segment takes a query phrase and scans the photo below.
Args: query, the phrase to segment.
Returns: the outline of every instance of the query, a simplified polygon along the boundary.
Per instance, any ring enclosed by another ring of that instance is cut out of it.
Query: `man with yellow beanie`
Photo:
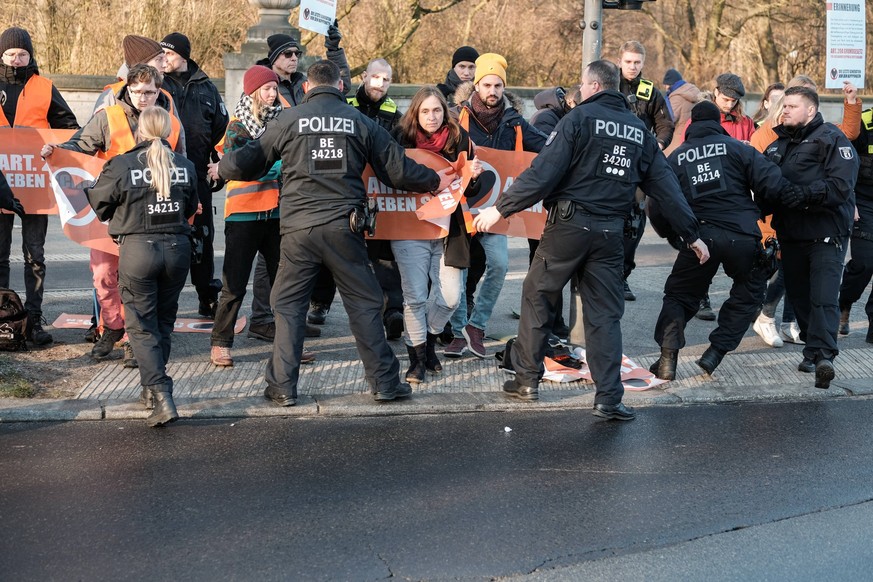
[[[478,56],[472,87],[467,84],[461,85],[456,92],[458,121],[469,133],[475,145],[501,150],[538,152],[544,147],[547,136],[526,122],[519,112],[520,104],[509,94],[505,94],[507,60],[497,53],[486,53]],[[474,236],[471,246],[481,245],[485,258],[484,272],[472,310],[468,314],[467,303],[463,301],[450,320],[455,338],[443,353],[448,357],[461,357],[467,349],[480,358],[487,356],[484,345],[485,329],[502,288],[508,267],[508,244],[506,235],[481,233]],[[468,270],[482,272],[482,266],[476,264],[476,256],[482,253],[471,252],[471,269],[464,271],[463,280],[466,288]],[[471,92],[465,101],[465,86]]]

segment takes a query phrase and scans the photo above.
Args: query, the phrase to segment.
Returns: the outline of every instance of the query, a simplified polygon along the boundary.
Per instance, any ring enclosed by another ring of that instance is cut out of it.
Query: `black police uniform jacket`
[[[593,95],[565,115],[530,168],[523,173],[498,200],[496,207],[502,216],[507,217],[532,205],[545,197],[546,206],[555,200],[569,199],[591,214],[601,216],[628,216],[638,186],[648,195],[660,202],[674,229],[687,243],[698,239],[697,222],[680,190],[675,174],[671,170],[654,137],[631,111],[623,94],[609,89]]]
[[[439,186],[439,178],[436,172],[418,164],[406,157],[404,148],[374,121],[347,104],[344,95],[334,87],[320,86],[309,90],[301,105],[284,111],[274,120],[268,123],[261,137],[225,155],[219,165],[219,173],[224,179],[253,180],[263,175],[278,160],[282,161],[282,188],[280,196],[280,230],[283,234],[328,223],[364,206],[366,195],[362,174],[368,162],[381,178],[397,187],[417,192],[433,191]]]
[[[400,121],[402,114],[397,107],[395,102],[389,98],[387,94],[377,101],[372,101],[366,93],[364,86],[360,85],[354,97],[348,99],[350,104],[376,122],[385,129],[390,132]]]
[[[196,213],[198,205],[195,168],[191,161],[179,155],[174,156],[175,170],[171,175],[170,200],[157,200],[157,191],[151,186],[151,177],[146,160],[146,151],[150,142],[142,142],[127,153],[112,158],[105,165],[95,184],[85,189],[86,196],[100,221],[109,221],[109,234],[113,236],[137,234],[172,233],[190,235],[191,228],[187,220]]]
[[[208,77],[193,60],[188,60],[188,73],[184,74],[170,73],[165,75],[162,87],[170,93],[176,105],[178,114],[186,136],[186,156],[194,163],[199,179],[205,181],[207,168],[214,147],[223,137],[229,121],[229,117],[218,90]]]
[[[860,165],[855,189],[857,205],[861,216],[860,225],[864,231],[873,234],[873,195],[873,109],[868,109],[862,112],[861,126],[859,135],[852,143],[859,158]]]
[[[795,184],[807,187],[812,192],[825,197],[820,204],[790,208],[778,204],[773,207],[773,225],[781,241],[809,241],[838,236],[849,236],[853,221],[855,204],[854,188],[859,166],[858,158],[852,145],[841,131],[832,124],[823,122],[822,114],[818,113],[805,127],[790,130],[781,125],[774,128],[778,138],[763,153],[780,166],[784,177]]]
[[[754,148],[729,136],[719,122],[707,120],[693,122],[686,131],[686,141],[668,156],[668,162],[678,178],[684,194],[697,219],[729,231],[761,238],[761,233],[758,224],[761,212],[756,200],[778,199],[780,193],[792,185],[783,177],[780,169]],[[750,189],[755,192],[755,198],[751,194]]]
[[[666,101],[659,89],[653,85],[650,88],[650,94],[648,99],[641,97],[639,89],[642,79],[641,74],[628,82],[622,75],[619,90],[633,103],[629,103],[631,109],[645,124],[647,128],[655,134],[660,145],[665,148],[671,143],[674,130],[674,123],[667,107]]]

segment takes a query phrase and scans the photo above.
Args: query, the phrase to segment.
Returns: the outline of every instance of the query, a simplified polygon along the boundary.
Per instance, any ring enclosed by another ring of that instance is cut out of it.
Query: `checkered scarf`
[[[265,130],[266,123],[274,119],[280,114],[283,108],[279,102],[275,105],[262,108],[257,120],[253,112],[253,101],[251,95],[243,94],[240,99],[234,111],[235,115],[245,127],[253,139],[257,139]]]

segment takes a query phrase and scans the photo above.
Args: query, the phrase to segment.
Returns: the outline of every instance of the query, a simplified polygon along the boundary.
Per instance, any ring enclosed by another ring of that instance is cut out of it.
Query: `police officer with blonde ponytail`
[[[126,327],[135,356],[139,363],[143,403],[153,410],[146,422],[151,426],[159,426],[176,420],[178,415],[172,396],[173,382],[166,372],[179,297],[189,272],[191,256],[191,228],[188,220],[198,212],[198,198],[195,167],[188,159],[174,154],[166,140],[171,134],[171,120],[168,111],[151,105],[140,113],[137,133],[138,143],[133,149],[108,161],[95,184],[85,190],[90,203],[101,222],[109,220],[109,233],[119,245],[119,287],[124,307]]]

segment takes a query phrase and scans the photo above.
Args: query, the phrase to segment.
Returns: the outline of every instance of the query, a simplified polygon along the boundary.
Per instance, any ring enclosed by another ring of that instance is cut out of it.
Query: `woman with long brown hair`
[[[95,184],[84,192],[100,221],[109,221],[109,233],[119,245],[119,287],[125,315],[125,325],[134,354],[139,364],[140,379],[143,388],[141,401],[152,410],[146,422],[151,426],[159,426],[177,420],[178,414],[172,397],[173,381],[166,371],[179,298],[189,272],[191,255],[191,228],[188,221],[199,209],[195,166],[184,157],[175,155],[166,140],[171,134],[171,115],[161,107],[149,106],[140,111],[137,133],[138,144],[127,153],[116,156],[108,161]]]

